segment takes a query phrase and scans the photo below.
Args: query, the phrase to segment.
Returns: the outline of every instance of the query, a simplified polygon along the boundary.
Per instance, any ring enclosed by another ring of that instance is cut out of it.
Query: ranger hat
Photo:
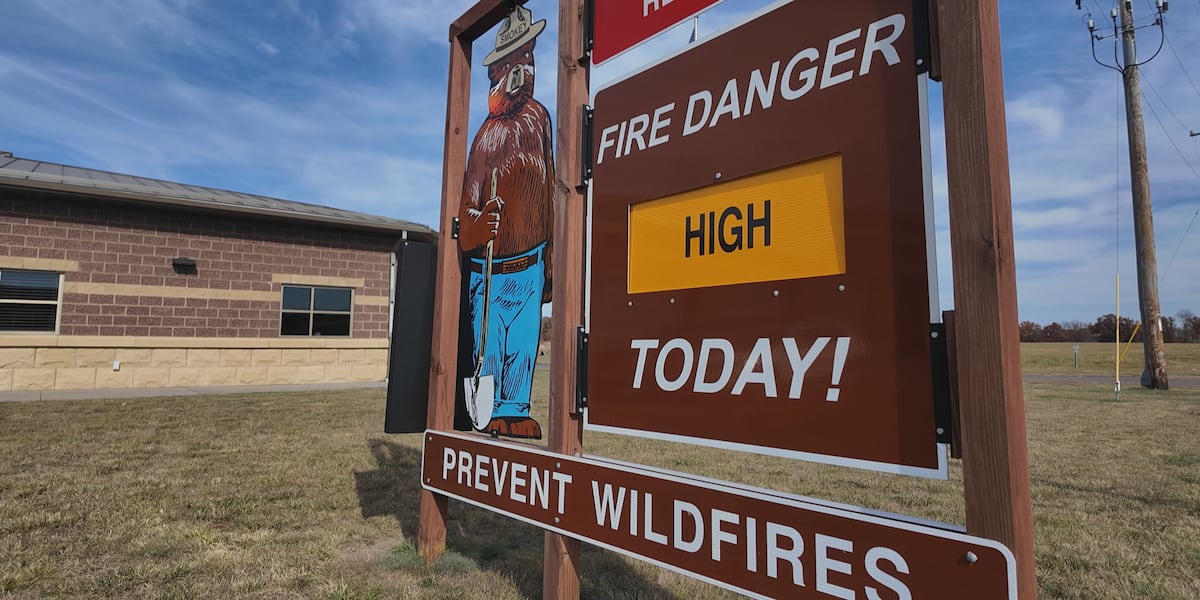
[[[484,58],[482,65],[488,66],[506,56],[516,49],[537,37],[543,30],[546,24],[546,19],[533,23],[531,11],[518,4],[501,24],[496,37],[496,48]]]

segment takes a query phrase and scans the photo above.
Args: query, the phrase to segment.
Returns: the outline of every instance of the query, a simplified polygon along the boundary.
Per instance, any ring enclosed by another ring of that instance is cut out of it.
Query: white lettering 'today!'
[[[761,385],[765,396],[774,398],[779,396],[771,338],[758,338],[734,379],[736,353],[730,340],[718,338],[706,338],[701,340],[698,352],[686,338],[674,338],[663,344],[657,339],[632,339],[630,348],[637,351],[637,360],[632,382],[633,389],[641,389],[651,352],[657,350],[657,356],[653,359],[654,382],[662,390],[668,392],[678,391],[691,382],[691,391],[698,393],[714,394],[724,391],[733,382],[729,393],[736,396],[741,395],[749,385]],[[781,338],[777,341],[783,347],[792,374],[787,392],[788,399],[800,399],[806,373],[831,342],[831,337],[817,337],[808,348],[802,351],[795,338]],[[851,341],[851,337],[837,337],[834,346],[833,375],[825,399],[831,402],[839,401],[840,383]],[[678,373],[668,373],[668,358],[677,353],[683,360]],[[709,371],[717,371],[713,378]]]

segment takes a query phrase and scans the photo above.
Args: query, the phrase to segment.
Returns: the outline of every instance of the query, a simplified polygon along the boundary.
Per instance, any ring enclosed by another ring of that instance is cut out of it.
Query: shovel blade
[[[479,431],[486,431],[486,427],[491,420],[493,411],[495,395],[494,378],[491,374],[477,378],[468,378],[464,379],[465,398],[468,415],[475,429]]]

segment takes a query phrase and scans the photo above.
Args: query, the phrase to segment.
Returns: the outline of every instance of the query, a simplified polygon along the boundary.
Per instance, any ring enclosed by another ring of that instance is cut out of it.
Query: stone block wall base
[[[387,374],[387,348],[255,350],[246,349],[176,348],[8,348],[0,351],[0,392],[100,389],[342,383],[367,383],[383,381]]]

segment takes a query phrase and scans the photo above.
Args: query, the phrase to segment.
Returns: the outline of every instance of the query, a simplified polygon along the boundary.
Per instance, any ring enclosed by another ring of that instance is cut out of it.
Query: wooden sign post
[[[552,368],[550,386],[549,445],[551,451],[572,455],[582,454],[582,416],[575,413],[577,331],[583,324],[584,205],[586,200],[583,186],[584,178],[580,157],[583,126],[583,109],[589,98],[589,75],[588,60],[584,55],[584,0],[559,0],[558,66],[556,170],[557,178],[554,200],[553,260],[554,299],[552,312],[551,341]],[[543,597],[549,600],[572,600],[579,598],[579,566],[581,543],[577,540],[549,531],[545,535]]]
[[[1012,551],[1017,562],[1018,597],[1024,600],[1037,597],[1025,419],[1018,330],[1009,173],[997,0],[937,0],[941,53],[954,293],[958,378],[961,407],[962,451],[968,533],[1002,542]]]

